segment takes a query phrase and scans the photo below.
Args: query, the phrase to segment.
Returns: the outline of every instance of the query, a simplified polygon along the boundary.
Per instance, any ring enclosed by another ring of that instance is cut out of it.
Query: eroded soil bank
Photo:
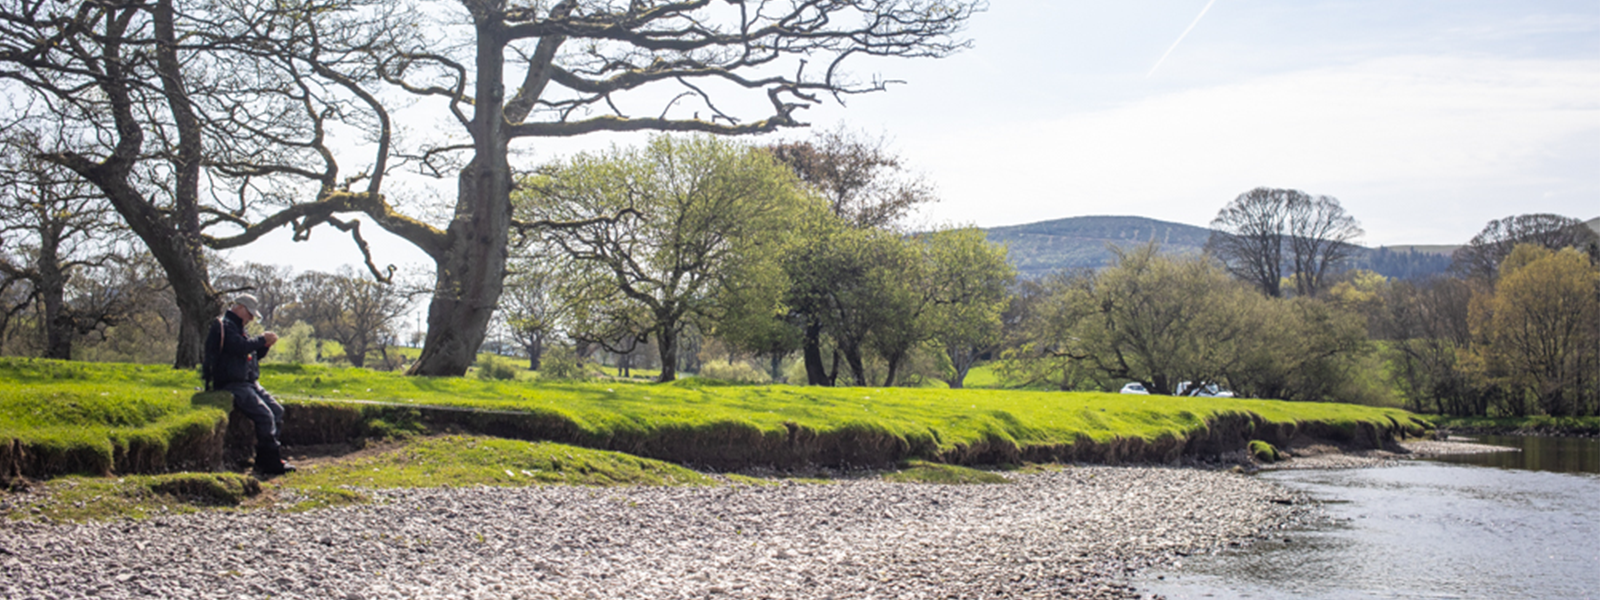
[[[1151,440],[1130,437],[1096,441],[1084,435],[1069,443],[1027,443],[1000,433],[978,441],[941,447],[932,439],[909,438],[865,424],[824,431],[788,422],[781,431],[765,431],[746,423],[724,422],[703,426],[666,427],[597,435],[559,414],[351,401],[287,402],[282,442],[289,447],[349,444],[401,434],[471,433],[518,440],[541,440],[614,451],[710,470],[733,471],[758,467],[790,470],[817,467],[848,469],[889,467],[909,459],[965,465],[998,465],[1026,463],[1169,464],[1211,460],[1244,449],[1254,439],[1285,449],[1325,446],[1347,451],[1381,450],[1402,451],[1396,440],[1425,433],[1419,424],[1386,420],[1338,425],[1316,422],[1272,423],[1253,413],[1226,413],[1212,418],[1206,425],[1183,436],[1167,435]],[[198,424],[174,435],[138,437],[114,441],[110,452],[29,446],[15,440],[0,444],[0,483],[20,478],[43,479],[64,474],[147,474],[186,470],[237,469],[253,454],[253,430],[241,413],[235,412],[213,424]]]
[[[790,469],[818,466],[833,468],[883,468],[914,458],[961,465],[996,465],[1025,463],[1172,464],[1195,460],[1210,460],[1242,450],[1253,440],[1262,440],[1284,449],[1319,447],[1354,452],[1374,450],[1406,453],[1397,440],[1426,433],[1415,424],[1361,422],[1345,427],[1321,423],[1270,423],[1252,412],[1221,415],[1185,437],[1167,436],[1152,440],[1120,438],[1099,442],[1083,436],[1069,444],[1020,444],[1000,437],[941,449],[930,443],[917,443],[881,430],[862,427],[823,432],[790,423],[782,433],[763,432],[752,426],[729,422],[694,430],[665,429],[645,434],[590,435],[569,420],[545,414],[364,403],[298,403],[288,405],[284,441],[288,445],[315,445],[344,443],[375,434],[373,423],[420,432],[468,432],[512,439],[553,441],[724,471],[734,471],[756,467]],[[236,461],[249,454],[250,430],[244,420],[235,418],[229,428],[226,455]]]

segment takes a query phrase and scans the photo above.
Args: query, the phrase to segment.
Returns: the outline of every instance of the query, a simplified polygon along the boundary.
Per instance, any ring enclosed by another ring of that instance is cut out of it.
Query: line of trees
[[[771,377],[782,379],[783,358],[799,351],[809,384],[894,385],[912,360],[938,353],[950,366],[938,374],[958,387],[977,358],[998,342],[1006,286],[1013,274],[1002,249],[989,244],[979,229],[951,229],[913,235],[896,228],[901,217],[932,196],[917,178],[903,176],[898,160],[876,143],[839,132],[826,132],[809,141],[762,148],[710,137],[657,137],[641,149],[582,155],[549,166],[525,182],[518,209],[584,225],[544,229],[527,242],[539,249],[512,263],[522,289],[512,293],[524,299],[506,319],[531,350],[541,348],[554,328],[581,344],[629,357],[641,344],[653,344],[662,382],[676,378],[682,337],[689,336],[767,359]]]
[[[223,307],[209,252],[247,245],[278,229],[289,228],[299,240],[329,226],[348,234],[378,281],[392,278],[393,268],[380,268],[362,236],[362,218],[415,245],[434,261],[425,350],[411,374],[461,376],[472,362],[503,290],[511,229],[520,225],[560,225],[542,217],[519,225],[512,217],[510,196],[519,176],[509,166],[518,141],[604,132],[665,131],[748,134],[801,126],[801,111],[831,98],[885,90],[891,80],[847,76],[857,57],[943,57],[967,46],[959,33],[982,1],[906,0],[764,3],[755,11],[739,3],[564,1],[534,3],[468,0],[413,3],[347,0],[300,4],[147,0],[124,2],[0,0],[0,120],[7,130],[35,133],[26,155],[64,169],[108,203],[162,271],[180,314],[173,363],[180,368],[198,364],[205,323]],[[437,212],[411,191],[426,178],[454,180],[455,200]]]
[[[1512,216],[1491,222],[1455,255],[1457,277],[1441,277],[1419,282],[1397,282],[1373,289],[1365,309],[1373,315],[1373,335],[1389,345],[1396,382],[1413,410],[1459,415],[1600,415],[1600,265],[1600,236],[1576,219],[1544,214]]]

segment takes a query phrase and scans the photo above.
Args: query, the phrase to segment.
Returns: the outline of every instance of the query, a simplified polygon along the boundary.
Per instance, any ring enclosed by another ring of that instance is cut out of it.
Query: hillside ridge
[[[1101,268],[1111,264],[1115,256],[1114,247],[1130,248],[1153,241],[1158,243],[1162,254],[1172,256],[1200,254],[1211,232],[1209,228],[1139,216],[1090,215],[1063,218],[1013,225],[984,228],[989,241],[1007,246],[1011,262],[1023,279],[1036,279],[1052,272]],[[1354,267],[1370,270],[1392,278],[1413,279],[1442,273],[1449,268],[1451,254],[1459,245],[1419,244],[1400,244],[1376,247],[1364,247],[1355,260]],[[1584,223],[1600,234],[1600,216]]]

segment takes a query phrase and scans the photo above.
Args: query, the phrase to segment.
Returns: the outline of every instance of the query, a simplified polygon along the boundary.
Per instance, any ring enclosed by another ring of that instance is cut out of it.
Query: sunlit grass
[[[278,485],[299,489],[314,489],[333,486],[351,486],[367,488],[403,488],[486,485],[491,486],[518,486],[560,484],[596,486],[638,485],[707,485],[714,481],[703,474],[669,463],[608,451],[595,450],[560,444],[499,439],[490,437],[454,435],[411,440],[394,448],[371,455],[309,468],[276,479]]]
[[[310,399],[355,399],[543,413],[569,420],[585,432],[601,438],[621,433],[643,434],[670,429],[674,431],[706,430],[733,422],[779,436],[789,423],[819,432],[866,428],[909,439],[930,440],[941,450],[981,441],[1006,440],[1016,444],[1070,444],[1082,437],[1101,442],[1117,438],[1155,439],[1187,434],[1222,414],[1254,413],[1271,422],[1315,421],[1350,429],[1360,422],[1411,425],[1414,416],[1404,410],[1329,403],[1295,403],[1266,400],[1125,395],[1105,392],[1049,392],[1016,390],[908,388],[829,388],[783,385],[732,385],[692,380],[663,385],[614,381],[592,382],[483,381],[469,378],[420,378],[352,369],[278,367],[267,369],[263,382],[282,397]]]

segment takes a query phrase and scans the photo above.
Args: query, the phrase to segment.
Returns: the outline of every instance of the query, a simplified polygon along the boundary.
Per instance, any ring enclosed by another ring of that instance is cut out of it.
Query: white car
[[[1189,389],[1191,385],[1190,381],[1185,381],[1178,384],[1175,395],[1181,396],[1214,397],[1225,397],[1230,398],[1236,396],[1232,391],[1221,388],[1215,383],[1208,384],[1190,393]]]
[[[1139,382],[1129,382],[1121,388],[1120,393],[1125,394],[1131,394],[1148,395],[1149,393],[1147,389]]]

